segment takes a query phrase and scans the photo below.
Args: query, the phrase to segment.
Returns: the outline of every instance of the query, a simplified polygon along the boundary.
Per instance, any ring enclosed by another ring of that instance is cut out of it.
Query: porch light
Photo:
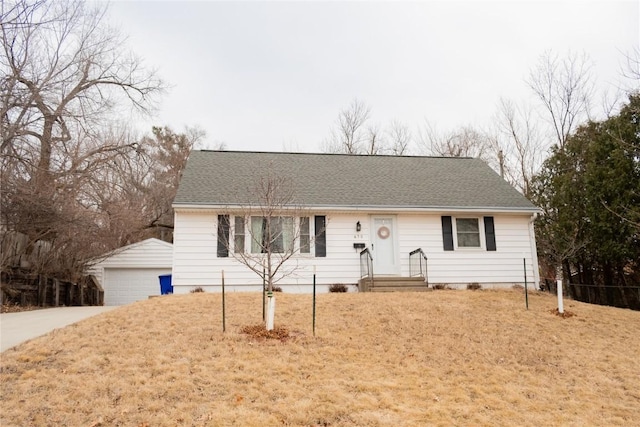
[[[357,221],[356,226],[356,231],[359,232],[361,231],[361,225],[360,221]]]

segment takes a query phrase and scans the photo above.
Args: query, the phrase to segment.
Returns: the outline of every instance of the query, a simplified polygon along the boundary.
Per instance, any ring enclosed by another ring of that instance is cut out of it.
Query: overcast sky
[[[223,141],[229,150],[298,151],[318,151],[339,114],[355,97],[371,107],[371,119],[383,126],[395,118],[415,128],[427,121],[442,131],[465,125],[483,126],[490,120],[501,97],[523,102],[531,96],[524,80],[543,52],[550,50],[564,56],[569,50],[589,55],[600,88],[619,86],[623,54],[639,46],[639,1],[619,2],[609,0],[598,2],[310,2],[116,1],[109,6],[108,20],[129,36],[129,46],[171,86],[158,113],[148,124],[168,125],[180,132],[188,125],[204,128],[210,145]]]

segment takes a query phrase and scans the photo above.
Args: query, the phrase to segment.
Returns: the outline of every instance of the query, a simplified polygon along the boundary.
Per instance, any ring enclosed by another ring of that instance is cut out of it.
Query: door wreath
[[[387,239],[390,235],[390,231],[388,227],[384,226],[382,226],[378,229],[377,233],[379,238],[383,239]]]

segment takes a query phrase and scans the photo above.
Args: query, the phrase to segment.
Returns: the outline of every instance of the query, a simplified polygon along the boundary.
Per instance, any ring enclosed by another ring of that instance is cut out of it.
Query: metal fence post
[[[225,308],[225,284],[224,271],[223,269],[221,273],[222,285],[222,316],[223,332],[226,332],[226,323],[225,319],[226,315]]]

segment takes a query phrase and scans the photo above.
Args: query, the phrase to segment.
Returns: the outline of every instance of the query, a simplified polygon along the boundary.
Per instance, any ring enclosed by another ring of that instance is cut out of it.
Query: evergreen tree
[[[562,149],[556,147],[535,180],[534,201],[545,211],[538,222],[538,237],[541,259],[553,265],[562,265],[565,277],[570,281],[591,285],[620,286],[640,286],[640,94],[629,96],[629,101],[618,114],[600,122],[590,122],[578,128]]]

